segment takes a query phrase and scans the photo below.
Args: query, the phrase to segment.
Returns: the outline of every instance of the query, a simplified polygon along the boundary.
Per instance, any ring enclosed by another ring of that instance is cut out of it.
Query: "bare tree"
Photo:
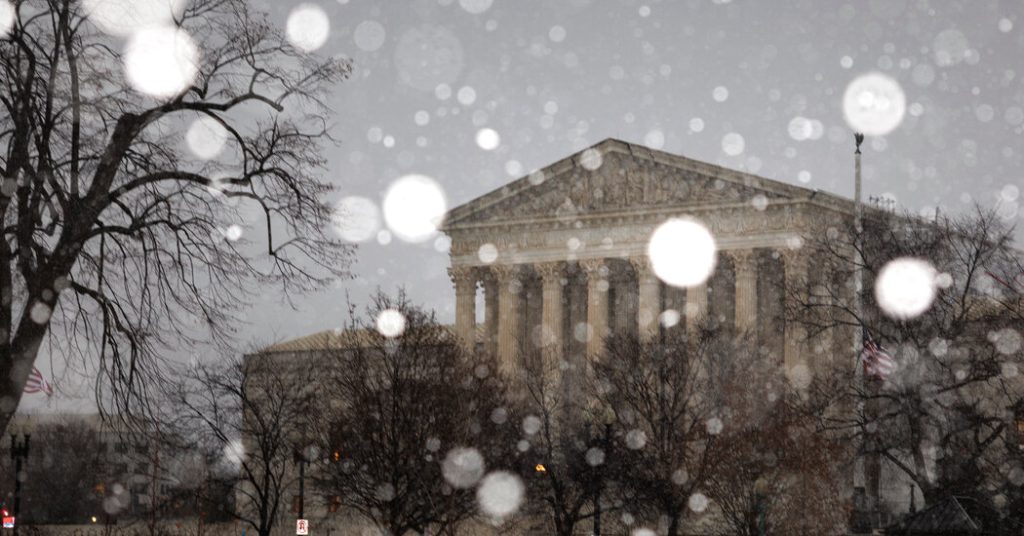
[[[849,220],[805,241],[818,267],[818,276],[806,286],[809,292],[791,295],[789,318],[806,326],[812,338],[825,329],[865,329],[897,359],[897,372],[884,379],[856,375],[852,358],[836,360],[836,369],[822,378],[818,395],[831,402],[831,410],[823,414],[826,425],[859,444],[875,473],[882,460],[911,479],[930,503],[948,494],[967,494],[991,505],[991,491],[1006,470],[1007,411],[1024,393],[1017,371],[1024,363],[1020,341],[1024,323],[1020,314],[1019,278],[1020,256],[1012,248],[1012,233],[995,214],[979,209],[969,215],[928,220],[888,210],[870,209],[865,216],[861,232]],[[885,314],[871,289],[882,268],[901,256],[927,260],[937,270],[937,295],[930,308],[917,318],[901,319]],[[858,299],[855,285],[857,270],[863,272],[865,290]],[[878,480],[869,478],[869,496],[877,496]]]
[[[715,379],[721,375],[715,368],[720,356],[731,355],[719,344],[725,338],[710,330],[702,329],[688,341],[685,337],[671,337],[661,341],[644,342],[632,336],[612,337],[607,344],[606,356],[593,363],[591,394],[603,410],[614,415],[616,463],[622,464],[619,490],[626,505],[641,515],[668,520],[663,530],[671,536],[679,535],[683,524],[693,512],[701,512],[706,505],[708,480],[714,472],[712,451],[720,430],[718,423],[725,419],[725,408]]]
[[[279,283],[286,292],[309,288],[345,273],[349,251],[330,234],[330,210],[323,201],[330,187],[316,176],[324,161],[319,147],[329,139],[324,92],[348,75],[350,67],[344,60],[318,58],[294,48],[268,20],[243,0],[194,0],[170,24],[194,36],[202,57],[194,83],[179,94],[165,99],[150,98],[129,88],[117,42],[99,31],[85,15],[83,3],[72,0],[14,0],[15,18],[12,30],[0,39],[0,226],[0,430],[6,427],[44,340],[65,355],[77,355],[99,364],[98,401],[124,411],[143,400],[160,373],[159,354],[194,343],[201,328],[204,338],[221,339],[230,334],[235,311],[253,291],[253,283]],[[222,128],[227,140],[222,157],[207,161],[190,156],[180,141],[184,128],[199,117]],[[226,229],[235,224],[251,229],[263,248],[256,248]]]
[[[572,399],[565,383],[557,361],[542,351],[525,356],[521,389],[523,396],[516,406],[518,421],[522,422],[523,438],[531,447],[519,456],[519,470],[527,486],[534,513],[544,520],[543,532],[566,536],[577,534],[580,526],[589,519],[595,535],[601,535],[601,515],[609,510],[607,497],[614,476],[612,426],[594,412],[585,399]]]
[[[464,351],[455,335],[435,322],[434,316],[411,305],[402,294],[394,298],[379,293],[364,318],[354,318],[346,335],[356,338],[350,344],[328,355],[323,368],[334,372],[321,383],[330,400],[324,405],[322,449],[332,454],[315,478],[321,492],[339,497],[343,505],[387,533],[397,536],[409,533],[451,534],[459,524],[476,513],[472,477],[481,477],[484,466],[458,466],[460,477],[446,476],[441,464],[453,449],[472,448],[487,462],[498,464],[506,458],[511,442],[502,438],[508,426],[500,415],[505,411],[504,384],[492,359]],[[382,335],[374,326],[377,318],[383,313],[400,315],[405,325],[401,334]]]
[[[182,437],[194,437],[213,467],[208,477],[210,484],[197,491],[210,493],[207,502],[221,502],[219,491],[226,485],[235,484],[235,500],[227,514],[255,529],[260,536],[267,536],[280,519],[282,503],[297,477],[294,465],[295,453],[309,446],[304,440],[316,394],[312,389],[314,373],[306,364],[295,365],[274,355],[257,353],[218,367],[196,366],[178,389],[175,401],[181,412],[176,428]]]
[[[847,508],[842,486],[852,466],[844,461],[851,458],[841,444],[828,434],[815,428],[816,419],[807,414],[807,404],[794,393],[784,393],[755,397],[771,409],[758,411],[748,408],[742,411],[733,403],[733,424],[725,431],[714,449],[716,469],[709,480],[709,496],[714,501],[723,521],[715,532],[724,536],[759,536],[763,534],[846,534]],[[764,392],[755,385],[753,391]]]

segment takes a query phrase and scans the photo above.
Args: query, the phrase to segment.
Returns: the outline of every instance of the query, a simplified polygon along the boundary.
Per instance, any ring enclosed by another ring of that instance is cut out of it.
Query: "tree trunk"
[[[680,516],[677,514],[670,516],[670,522],[666,532],[667,536],[678,536],[680,527]]]
[[[17,408],[24,393],[24,388],[36,358],[49,322],[38,324],[31,319],[31,308],[39,302],[33,298],[29,300],[25,307],[16,332],[10,345],[8,355],[0,355],[0,431],[5,431]],[[46,304],[52,308],[52,304]]]

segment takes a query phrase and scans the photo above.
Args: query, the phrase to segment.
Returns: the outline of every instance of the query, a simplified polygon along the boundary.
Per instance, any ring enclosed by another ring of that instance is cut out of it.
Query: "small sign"
[[[2,518],[3,528],[15,528],[15,516],[5,516]]]
[[[309,534],[309,527],[308,520],[304,519],[298,519],[296,523],[296,535],[304,536]]]

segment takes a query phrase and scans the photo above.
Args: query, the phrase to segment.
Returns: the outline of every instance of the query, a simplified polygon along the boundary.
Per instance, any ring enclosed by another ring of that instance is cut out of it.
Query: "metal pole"
[[[305,457],[304,452],[299,461],[299,511],[298,515],[299,519],[304,519],[304,477]]]
[[[31,434],[24,434],[24,440],[19,446],[16,434],[11,434],[11,456],[15,463],[14,479],[15,477],[14,496],[13,515],[15,519],[15,524],[13,530],[13,536],[17,536],[20,524],[20,501],[22,465],[28,454]]]

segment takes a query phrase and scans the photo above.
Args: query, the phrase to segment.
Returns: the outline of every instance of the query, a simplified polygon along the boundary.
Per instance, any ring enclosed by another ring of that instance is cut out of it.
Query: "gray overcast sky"
[[[340,146],[329,148],[330,176],[342,196],[365,196],[379,203],[392,180],[414,172],[432,177],[443,186],[450,208],[610,136],[775,179],[851,197],[853,139],[842,115],[842,96],[848,84],[861,74],[877,70],[896,79],[905,93],[908,112],[899,128],[883,138],[868,139],[865,154],[865,195],[891,194],[907,208],[955,213],[978,201],[989,206],[1001,203],[1008,221],[1017,222],[1024,138],[1024,1],[832,0],[525,1],[501,0],[315,1],[329,16],[330,35],[317,54],[350,56],[355,62],[354,74],[331,98]],[[415,246],[396,239],[386,246],[373,241],[359,245],[353,270],[357,278],[298,300],[298,311],[282,310],[281,297],[270,293],[245,314],[240,342],[271,342],[338,326],[344,321],[346,292],[360,305],[378,285],[388,290],[404,284],[413,300],[437,310],[442,321],[452,321],[453,292],[445,270],[448,256],[429,241]],[[797,116],[821,122],[816,139],[796,140],[789,126]],[[485,152],[474,140],[481,127],[494,129],[502,139],[499,148]],[[282,27],[297,2],[262,2]],[[743,136],[743,152],[733,157],[723,152],[723,137],[731,132]],[[25,407],[44,406],[39,395],[26,397]]]

